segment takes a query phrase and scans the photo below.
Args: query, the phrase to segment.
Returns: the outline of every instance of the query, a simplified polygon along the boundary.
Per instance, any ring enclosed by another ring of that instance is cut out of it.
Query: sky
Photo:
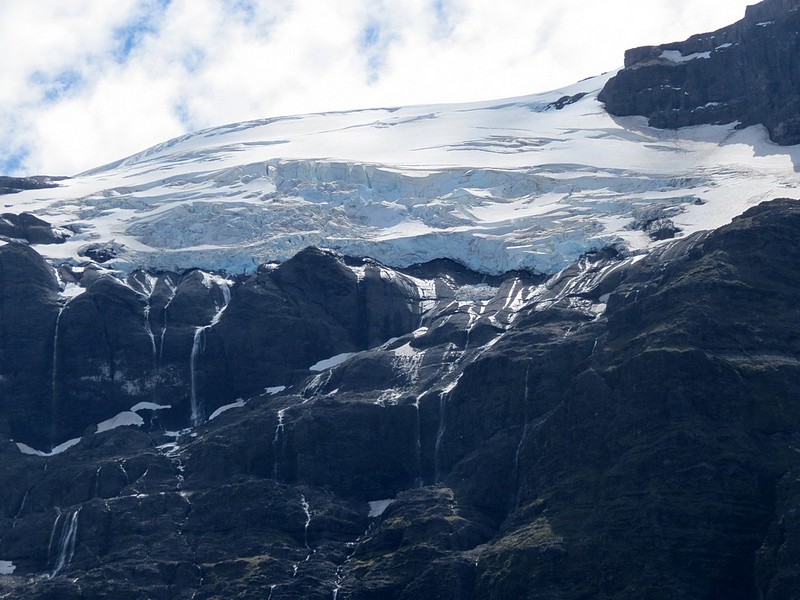
[[[109,0],[1,0],[0,13],[0,174],[72,175],[134,153],[183,133],[228,123],[275,116],[363,108],[473,101],[511,97],[551,90],[620,67],[626,48],[686,39],[691,34],[713,30],[743,18],[745,7],[756,0],[431,0]]]

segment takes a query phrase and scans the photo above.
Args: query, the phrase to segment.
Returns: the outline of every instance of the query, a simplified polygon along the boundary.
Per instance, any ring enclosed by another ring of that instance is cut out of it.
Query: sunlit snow
[[[209,421],[213,420],[221,414],[229,410],[236,408],[240,408],[244,406],[246,402],[240,399],[232,403],[222,406],[218,408],[210,415],[208,419]]]
[[[310,371],[320,372],[334,367],[344,362],[356,353],[341,353],[343,354],[336,355],[327,359],[322,360],[309,367]]]
[[[119,414],[112,418],[102,422],[97,425],[96,433],[100,433],[120,427],[129,426],[141,427],[144,423],[143,418],[133,411],[126,411]]]
[[[736,130],[735,125],[687,127],[677,131],[652,129],[639,117],[611,118],[596,98],[611,73],[551,92],[512,99],[468,104],[375,109],[267,119],[224,126],[177,138],[125,159],[66,180],[63,187],[17,193],[3,210],[31,212],[55,225],[81,231],[63,244],[36,247],[49,259],[80,264],[79,250],[89,243],[114,242],[122,251],[110,265],[127,271],[139,266],[166,269],[200,268],[235,273],[252,272],[259,263],[284,260],[311,244],[356,256],[369,256],[396,267],[448,256],[482,272],[496,273],[523,268],[551,274],[574,262],[582,253],[608,245],[633,254],[658,244],[636,225],[653,218],[670,218],[683,235],[723,225],[748,208],[770,198],[793,195],[799,184],[800,148],[771,144],[762,126]],[[705,55],[665,51],[664,61],[702,60]],[[576,100],[559,110],[554,103],[568,96]]]
[[[385,499],[383,500],[372,501],[368,503],[370,508],[369,512],[368,517],[373,518],[380,517],[385,511],[394,501],[393,499]]]
[[[37,450],[23,443],[16,442],[16,445],[22,454],[39,456],[44,457],[49,457],[60,454],[79,443],[82,438],[77,438],[71,439],[55,447],[49,452]]]
[[[162,410],[166,410],[171,408],[171,405],[162,405],[151,402],[140,402],[131,408],[129,412],[137,413],[143,410],[155,411]]]

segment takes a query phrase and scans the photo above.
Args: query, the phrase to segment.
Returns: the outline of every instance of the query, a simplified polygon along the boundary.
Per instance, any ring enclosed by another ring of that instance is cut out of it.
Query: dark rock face
[[[20,435],[31,440],[49,438],[50,409],[52,394],[52,381],[53,331],[58,312],[58,283],[52,270],[35,251],[22,244],[9,244],[0,247],[0,364],[0,403],[2,410],[0,417],[4,433],[9,436]],[[39,427],[43,428],[37,434],[32,433]]]
[[[23,241],[32,244],[57,244],[64,243],[70,234],[68,231],[54,227],[49,223],[31,214],[24,212],[18,215],[11,213],[0,214],[0,239],[4,238],[8,240]]]
[[[97,268],[78,273],[62,269],[62,277],[79,281],[83,289],[79,296],[59,296],[59,285],[51,270],[35,252],[14,244],[0,248],[0,255],[6,264],[0,311],[6,360],[0,361],[0,383],[8,388],[6,398],[13,399],[12,438],[50,448],[143,401],[169,407],[151,416],[163,425],[180,428],[188,424],[187,415],[201,422],[220,406],[305,378],[314,363],[341,353],[361,351],[415,329],[419,322],[419,292],[412,282],[373,262],[362,265],[363,277],[345,265],[341,258],[311,248],[273,270],[264,270],[246,281],[232,282],[197,271],[153,276],[139,271],[124,282]],[[41,415],[37,419],[22,418],[26,414]]]
[[[606,84],[599,97],[609,113],[619,116],[639,115],[647,117],[652,127],[675,128],[692,125],[740,122],[742,127],[758,124],[766,126],[773,141],[783,145],[800,144],[800,67],[797,60],[800,50],[800,0],[766,0],[748,8],[745,18],[735,24],[712,33],[696,35],[682,42],[633,49],[626,52],[624,68]]]
[[[720,230],[670,242],[640,261],[596,253],[545,282],[520,272],[486,280],[442,261],[407,273],[310,249],[284,265],[232,283],[199,271],[154,276],[139,271],[123,283],[96,269],[78,273],[86,291],[65,305],[53,273],[28,246],[0,247],[0,293],[12,286],[1,306],[32,325],[37,310],[48,331],[59,321],[57,398],[63,409],[55,423],[74,420],[71,411],[86,412],[90,424],[139,400],[181,406],[181,412],[155,411],[143,426],[84,433],[78,445],[53,456],[24,456],[13,443],[0,444],[0,511],[0,559],[13,562],[14,574],[0,576],[0,592],[35,600],[86,598],[293,598],[401,600],[697,598],[786,600],[798,597],[797,450],[800,446],[800,248],[800,202],[784,200],[761,204]],[[18,436],[25,422],[18,401],[35,406],[31,392],[5,376],[2,408],[6,433]],[[5,350],[20,332],[3,330],[3,358],[33,373],[41,349],[17,359]],[[164,428],[188,425],[192,374],[195,399],[206,403],[193,428],[171,434]],[[337,365],[308,373],[310,364],[344,351],[356,353]],[[247,399],[208,419],[234,392]],[[35,308],[13,303],[14,292],[36,298]],[[46,420],[51,398],[43,381],[41,418]]]
[[[66,178],[61,177],[38,176],[24,177],[16,177],[0,176],[0,195],[17,193],[24,190],[28,190],[50,188],[59,186],[57,182]]]

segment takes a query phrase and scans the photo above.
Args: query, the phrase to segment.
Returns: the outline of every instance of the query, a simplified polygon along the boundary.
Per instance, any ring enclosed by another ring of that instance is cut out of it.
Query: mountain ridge
[[[611,117],[597,98],[610,75],[545,95],[458,107],[364,111],[229,126],[174,141],[53,188],[8,195],[0,236],[0,488],[0,595],[38,600],[293,600],[658,599],[795,600],[800,587],[798,452],[800,445],[800,246],[800,202],[787,198],[797,190],[800,149],[771,143],[763,126],[701,125],[666,131],[648,125],[642,117]],[[747,18],[795,3],[770,0]],[[327,148],[338,149],[338,160],[319,160]],[[670,69],[710,61],[696,56]]]

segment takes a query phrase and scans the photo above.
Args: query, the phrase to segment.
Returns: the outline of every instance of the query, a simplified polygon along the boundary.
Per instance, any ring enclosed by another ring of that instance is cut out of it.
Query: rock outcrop
[[[10,442],[0,445],[3,487],[0,493],[0,558],[14,566],[13,574],[0,576],[0,590],[25,598],[345,598],[349,599],[596,598],[715,598],[787,600],[797,593],[796,458],[800,435],[800,361],[798,250],[800,203],[786,200],[762,204],[718,231],[675,240],[641,261],[601,252],[545,282],[519,272],[488,280],[442,261],[405,274],[312,249],[281,267],[264,267],[251,280],[234,282],[228,303],[223,280],[196,271],[111,282],[111,274],[84,272],[88,289],[61,310],[62,343],[70,350],[57,374],[60,399],[67,400],[89,375],[68,374],[89,358],[76,339],[93,349],[95,360],[123,372],[151,370],[152,339],[143,325],[148,303],[157,347],[164,311],[168,315],[163,357],[185,380],[198,327],[208,356],[194,365],[207,410],[191,429],[172,433],[164,425],[189,426],[188,401],[179,415],[164,411],[100,433],[85,428],[77,445],[46,457]],[[35,323],[23,310],[40,311],[47,332],[59,315],[58,281],[29,247],[2,247],[3,283],[19,279],[37,303],[16,308],[15,319]],[[253,364],[286,383],[218,409],[226,385],[264,387]],[[104,391],[99,380],[74,408],[99,420],[97,408],[124,393]],[[298,343],[285,357],[267,349],[272,328],[283,346],[293,331]],[[3,404],[6,431],[22,426],[15,402]],[[350,354],[308,371],[309,363],[334,352]],[[186,396],[186,381],[163,395],[158,402]],[[226,349],[249,348],[233,362]],[[237,371],[235,364],[249,354],[252,364]]]
[[[800,143],[800,68],[796,59],[800,52],[800,2],[796,0],[768,0],[747,8],[745,19],[712,33],[696,35],[682,42],[636,48],[625,52],[625,67],[606,84],[599,97],[609,113],[618,116],[640,115],[648,118],[650,125],[661,128],[675,128],[692,125],[738,123],[742,127],[761,124],[768,129],[771,139],[779,144],[788,145]]]
[[[24,190],[41,189],[53,187],[57,187],[59,183],[64,177],[35,176],[29,177],[18,177],[0,176],[0,195],[17,193]]]
[[[5,240],[25,242],[31,244],[57,244],[64,243],[70,235],[69,231],[56,227],[32,214],[23,212],[18,215],[13,213],[6,213],[0,214],[0,240]]]

